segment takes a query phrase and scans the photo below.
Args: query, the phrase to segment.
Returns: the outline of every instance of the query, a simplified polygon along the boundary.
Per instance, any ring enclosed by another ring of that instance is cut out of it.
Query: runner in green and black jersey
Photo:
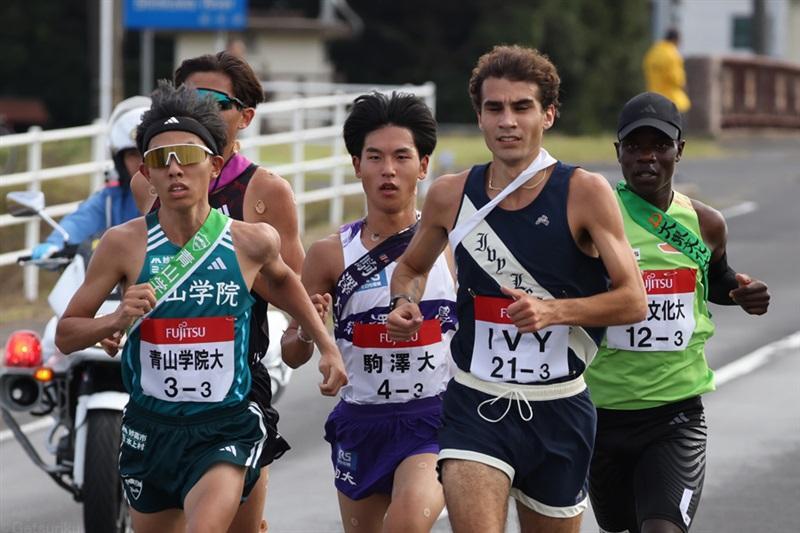
[[[672,178],[685,144],[681,134],[681,117],[673,102],[655,93],[643,93],[628,101],[620,115],[616,148],[624,179],[617,187],[617,198],[622,210],[625,231],[639,264],[648,297],[648,317],[639,323],[610,327],[596,357],[585,374],[598,413],[595,446],[590,472],[590,495],[594,512],[602,532],[687,532],[700,499],[705,474],[706,428],[700,395],[714,389],[714,379],[703,350],[714,330],[707,304],[738,305],[749,314],[765,314],[770,298],[766,284],[729,268],[726,255],[727,230],[725,220],[718,211],[673,189]]]

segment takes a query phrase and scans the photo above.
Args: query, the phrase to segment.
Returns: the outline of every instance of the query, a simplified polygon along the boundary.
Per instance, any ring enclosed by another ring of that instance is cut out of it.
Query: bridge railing
[[[360,183],[346,183],[346,178],[352,174],[351,160],[345,149],[342,137],[342,128],[350,103],[365,90],[275,101],[258,105],[253,123],[240,134],[240,149],[253,161],[266,166],[291,182],[296,196],[300,231],[304,231],[308,218],[305,208],[310,202],[329,201],[329,224],[343,223],[345,197],[362,193]],[[112,166],[106,147],[106,125],[97,120],[93,125],[45,131],[33,126],[27,133],[0,136],[0,152],[27,147],[26,171],[0,176],[0,188],[6,192],[15,188],[39,191],[44,181],[73,179],[77,176],[91,174],[88,195],[102,186],[105,171]],[[80,138],[89,139],[92,147],[87,161],[77,161],[67,165],[43,168],[43,144],[62,142]],[[16,218],[3,213],[0,217],[0,227],[24,225],[25,237],[24,249],[8,250],[0,243],[0,266],[13,264],[18,256],[28,254],[41,239],[38,217]],[[419,95],[434,110],[435,84],[428,83],[416,86],[375,87],[382,92],[399,90]],[[38,292],[38,273],[36,267],[26,267],[24,289],[27,299],[35,299]],[[289,160],[271,161],[264,157],[261,148],[278,145],[289,145]],[[79,201],[46,206],[45,212],[56,219],[75,210]],[[314,177],[313,183],[307,180],[310,175]]]
[[[709,134],[715,136],[729,131],[745,129],[771,129],[800,130],[800,64],[781,61],[761,56],[703,56],[686,58],[688,93],[692,103],[688,119],[688,130],[693,133]]]

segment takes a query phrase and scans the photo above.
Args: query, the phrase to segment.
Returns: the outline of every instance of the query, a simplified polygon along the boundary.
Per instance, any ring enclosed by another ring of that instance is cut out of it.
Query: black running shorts
[[[589,478],[590,499],[599,526],[607,533],[628,531],[638,533],[643,522],[649,519],[662,519],[672,522],[687,532],[698,506],[704,481],[707,431],[701,397],[695,397],[655,408],[629,411],[597,409],[597,431]]]
[[[278,432],[277,426],[279,419],[279,413],[271,406],[271,383],[267,368],[259,362],[254,362],[250,366],[252,380],[251,389],[247,399],[256,403],[263,412],[268,436],[258,462],[259,467],[267,466],[280,457],[290,448],[289,444]]]

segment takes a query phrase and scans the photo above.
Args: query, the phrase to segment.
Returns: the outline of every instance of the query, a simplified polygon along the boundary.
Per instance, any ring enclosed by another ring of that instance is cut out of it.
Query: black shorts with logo
[[[270,377],[267,368],[258,361],[250,363],[252,382],[248,399],[256,403],[264,414],[264,419],[268,433],[268,437],[258,461],[258,467],[264,467],[281,457],[290,447],[289,443],[278,433],[277,425],[279,420],[279,414],[271,405],[272,394]]]
[[[638,533],[643,522],[649,519],[663,519],[674,523],[687,533],[698,506],[704,482],[707,430],[701,397],[694,398],[654,408],[638,410],[619,410],[597,409],[597,431],[589,478],[590,497],[596,520],[603,531]]]

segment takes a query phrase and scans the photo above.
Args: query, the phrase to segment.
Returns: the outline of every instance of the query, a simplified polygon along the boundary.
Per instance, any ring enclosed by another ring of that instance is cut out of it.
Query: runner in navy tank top
[[[342,360],[295,274],[280,258],[278,233],[267,224],[234,221],[208,205],[208,183],[220,173],[224,161],[220,151],[226,140],[225,126],[211,98],[199,96],[196,91],[162,82],[153,94],[151,109],[145,113],[137,132],[137,144],[143,154],[143,172],[163,203],[157,212],[108,230],[101,240],[89,266],[85,280],[69,304],[58,326],[56,341],[61,351],[67,354],[102,341],[109,355],[115,355],[121,334],[127,330],[129,337],[122,355],[123,380],[131,398],[123,415],[119,469],[136,531],[176,531],[201,527],[215,531],[227,531],[260,474],[258,459],[269,434],[257,403],[246,400],[251,386],[248,358],[249,316],[253,302],[248,293],[258,274],[270,284],[271,296],[297,318],[320,348],[323,360]],[[124,294],[118,310],[95,319],[100,304],[119,283]]]
[[[334,323],[334,334],[345,363],[348,382],[340,391],[340,400],[325,423],[325,439],[330,443],[333,480],[338,492],[342,523],[346,533],[393,531],[429,533],[445,502],[435,469],[443,391],[452,373],[448,347],[456,325],[454,281],[448,254],[439,254],[431,273],[432,282],[420,299],[423,316],[420,335],[406,343],[394,343],[387,336],[385,322],[389,309],[389,281],[397,259],[409,243],[417,227],[416,194],[417,181],[425,178],[429,160],[436,143],[436,122],[423,100],[412,95],[371,93],[357,98],[344,125],[345,144],[352,157],[356,176],[362,181],[367,203],[366,218],[341,226],[340,231],[311,245],[301,278],[324,320],[331,313]],[[292,366],[302,365],[311,357],[312,349],[304,332],[293,323],[282,339],[283,359]]]
[[[500,532],[505,530],[508,496],[515,498],[523,531],[577,532],[587,503],[586,478],[594,436],[595,416],[582,375],[603,334],[604,326],[639,320],[645,311],[645,293],[624,235],[620,213],[609,185],[602,176],[557,162],[542,146],[543,132],[551,127],[557,114],[559,78],[553,63],[533,49],[500,45],[480,58],[470,80],[470,96],[493,161],[464,172],[439,177],[428,191],[418,232],[397,265],[391,283],[392,301],[398,304],[388,318],[388,331],[396,341],[404,341],[417,333],[420,316],[418,302],[434,259],[448,243],[454,249],[458,276],[457,317],[460,325],[451,346],[458,368],[445,393],[438,463],[453,531]]]
[[[281,255],[293,271],[299,274],[302,266],[304,251],[299,237],[296,206],[290,184],[280,176],[254,164],[237,151],[237,133],[247,127],[255,117],[255,107],[264,100],[261,84],[250,66],[243,59],[224,51],[213,55],[203,55],[183,61],[174,74],[176,86],[186,84],[215,99],[228,133],[228,141],[222,152],[225,162],[221,174],[209,184],[209,204],[234,219],[252,222],[265,222],[275,227],[281,238]],[[249,358],[253,384],[250,395],[266,414],[270,437],[259,460],[264,468],[290,448],[277,431],[278,414],[271,404],[271,385],[267,369],[259,362],[266,352],[269,341],[266,316],[268,295],[262,280],[257,279],[251,294],[255,300],[251,321]],[[233,524],[232,531],[245,531],[257,529],[262,519],[266,494],[267,474],[266,469]],[[130,184],[142,213],[149,212],[154,201],[149,183],[138,173]]]

